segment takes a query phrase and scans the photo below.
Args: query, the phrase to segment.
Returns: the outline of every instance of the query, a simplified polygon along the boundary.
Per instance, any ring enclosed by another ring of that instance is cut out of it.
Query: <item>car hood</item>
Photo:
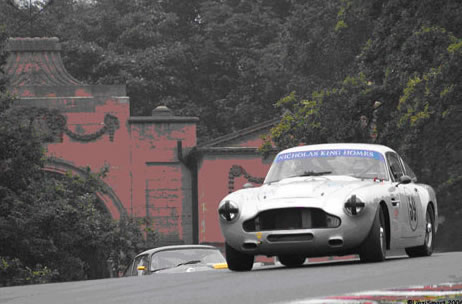
[[[259,196],[263,195],[263,199],[297,198],[299,197],[310,198],[326,197],[338,192],[349,191],[365,186],[372,183],[372,180],[362,180],[347,176],[334,176],[332,177],[300,177],[288,178],[275,183],[270,184],[260,188],[261,192]]]
[[[267,184],[257,188],[245,189],[235,192],[236,197],[236,201],[250,201],[257,202],[257,205],[264,209],[269,208],[272,203],[277,204],[282,200],[286,200],[302,198],[318,198],[318,200],[313,200],[320,204],[325,201],[336,199],[343,200],[353,192],[365,187],[369,187],[377,184],[371,179],[360,179],[348,176],[320,176],[316,177],[297,177],[284,179],[278,182]]]
[[[183,265],[176,267],[169,268],[160,270],[155,272],[155,274],[166,273],[177,273],[194,272],[211,271],[215,271],[218,269],[214,269],[213,265],[203,264],[190,264],[186,265]]]

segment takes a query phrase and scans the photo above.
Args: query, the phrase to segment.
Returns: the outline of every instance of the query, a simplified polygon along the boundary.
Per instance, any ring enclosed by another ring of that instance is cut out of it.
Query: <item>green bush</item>
[[[0,257],[0,286],[26,285],[27,284],[38,284],[47,283],[51,282],[58,273],[56,270],[52,270],[43,265],[38,264],[32,269],[26,266],[17,258],[4,257]]]

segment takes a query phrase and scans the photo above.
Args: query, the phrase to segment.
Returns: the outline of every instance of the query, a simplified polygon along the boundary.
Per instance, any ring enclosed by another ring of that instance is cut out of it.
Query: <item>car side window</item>
[[[414,172],[413,171],[405,161],[403,160],[404,168],[407,176],[408,175],[415,183],[417,180],[417,178]]]
[[[123,277],[132,276],[132,271],[134,266],[134,262],[133,260],[130,264],[125,270],[123,274]]]
[[[393,153],[387,153],[387,157],[390,171],[391,175],[394,180],[394,181],[398,181],[399,178],[404,175],[404,171],[402,167],[399,159],[397,155]]]

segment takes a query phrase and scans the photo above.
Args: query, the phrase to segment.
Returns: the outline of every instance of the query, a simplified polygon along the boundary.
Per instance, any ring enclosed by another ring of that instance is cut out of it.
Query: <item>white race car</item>
[[[415,174],[396,152],[386,146],[370,144],[322,144],[320,145],[300,146],[282,151],[276,157],[261,187],[243,189],[229,194],[220,202],[218,210],[221,229],[226,241],[226,257],[229,269],[239,271],[251,270],[256,255],[277,256],[282,264],[291,267],[303,264],[306,258],[333,255],[359,254],[361,261],[370,262],[384,261],[387,249],[404,248],[410,257],[431,255],[438,221],[438,212],[435,192],[429,185],[418,184]]]

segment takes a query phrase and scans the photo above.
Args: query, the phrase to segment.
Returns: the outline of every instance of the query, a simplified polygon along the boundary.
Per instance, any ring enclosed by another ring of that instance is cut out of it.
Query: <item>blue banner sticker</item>
[[[313,150],[307,151],[291,152],[280,154],[276,157],[275,162],[279,162],[287,160],[310,158],[337,157],[347,157],[370,158],[376,159],[384,162],[384,158],[382,154],[378,152],[369,150],[347,149],[335,149],[333,150]]]

